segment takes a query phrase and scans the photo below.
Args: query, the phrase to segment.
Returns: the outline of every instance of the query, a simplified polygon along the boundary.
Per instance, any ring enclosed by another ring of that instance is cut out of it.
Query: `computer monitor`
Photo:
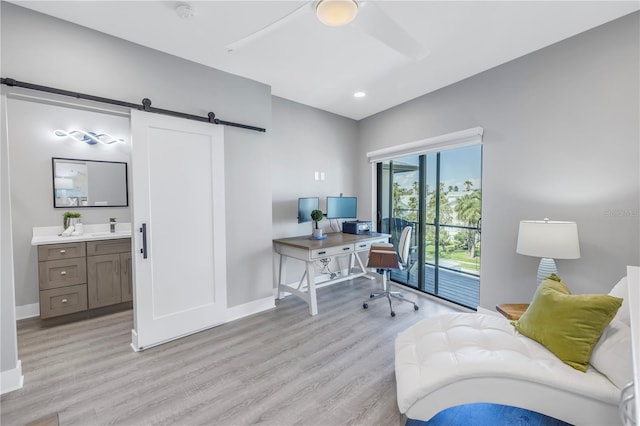
[[[326,217],[329,219],[338,219],[357,218],[357,197],[342,197],[328,196],[326,203]]]
[[[319,209],[319,197],[303,197],[298,199],[298,223],[310,222],[312,221],[311,214],[313,210]]]

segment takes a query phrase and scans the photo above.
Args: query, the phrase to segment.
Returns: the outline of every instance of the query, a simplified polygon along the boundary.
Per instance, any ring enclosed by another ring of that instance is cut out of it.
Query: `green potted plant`
[[[63,222],[64,228],[65,230],[71,225],[75,225],[79,220],[80,216],[81,218],[81,214],[77,212],[65,212],[63,215]]]
[[[324,215],[322,211],[317,209],[312,211],[310,215],[315,224],[315,228],[313,230],[313,237],[316,238],[322,238],[322,229],[318,227],[318,222],[319,222],[323,219]]]

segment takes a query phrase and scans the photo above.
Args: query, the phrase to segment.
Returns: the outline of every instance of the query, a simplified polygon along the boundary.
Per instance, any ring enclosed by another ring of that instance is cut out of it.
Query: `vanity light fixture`
[[[76,130],[66,131],[58,129],[54,131],[54,134],[59,137],[69,137],[74,139],[80,142],[86,142],[87,144],[94,145],[98,143],[109,145],[115,143],[124,143],[124,139],[118,139],[108,134],[104,133],[99,134],[92,132],[88,132],[81,130]]]

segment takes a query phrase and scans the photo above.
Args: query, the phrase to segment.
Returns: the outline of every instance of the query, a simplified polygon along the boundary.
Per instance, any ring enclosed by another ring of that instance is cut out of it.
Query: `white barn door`
[[[132,332],[132,348],[137,351],[191,334],[220,324],[224,321],[226,306],[226,259],[224,189],[224,142],[222,126],[131,110],[133,220],[134,252],[134,328]]]

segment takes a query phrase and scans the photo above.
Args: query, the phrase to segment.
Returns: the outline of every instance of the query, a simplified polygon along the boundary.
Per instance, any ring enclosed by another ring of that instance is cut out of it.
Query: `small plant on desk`
[[[318,227],[318,222],[319,222],[323,219],[324,215],[322,211],[317,209],[312,211],[310,215],[315,224],[315,228],[313,231],[313,237],[316,238],[321,238],[322,236],[322,229]]]

